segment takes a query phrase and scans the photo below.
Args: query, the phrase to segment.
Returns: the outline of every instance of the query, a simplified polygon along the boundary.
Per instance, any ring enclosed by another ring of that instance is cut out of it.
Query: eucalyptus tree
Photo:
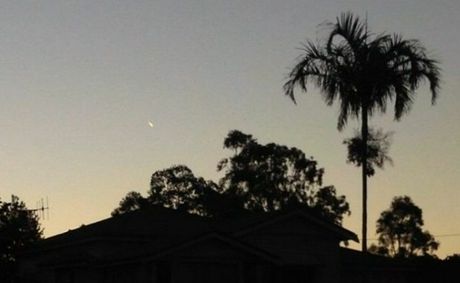
[[[341,226],[344,216],[351,213],[345,196],[338,195],[334,186],[323,186],[322,181],[324,171],[313,157],[309,157],[300,149],[274,143],[261,144],[251,135],[243,133],[237,130],[231,130],[224,141],[224,148],[231,150],[233,153],[230,157],[220,160],[217,170],[225,173],[219,182],[224,195],[234,196],[241,200],[246,210],[264,212],[301,208],[307,209],[313,214]]]
[[[305,93],[310,82],[318,87],[327,105],[332,105],[335,101],[339,104],[338,129],[342,130],[350,117],[359,119],[361,123],[361,133],[363,144],[362,164],[367,164],[368,119],[376,112],[385,112],[389,103],[394,104],[394,116],[397,121],[409,111],[413,102],[416,90],[423,81],[428,81],[432,97],[432,103],[435,102],[439,91],[440,69],[436,60],[429,58],[423,45],[417,39],[405,39],[397,34],[373,34],[368,30],[367,21],[364,21],[350,13],[343,13],[335,22],[329,24],[330,31],[326,39],[317,43],[309,41],[304,45],[303,53],[289,74],[283,92],[295,102],[294,89],[299,86]],[[362,218],[362,251],[367,252],[367,177],[366,166],[362,166],[362,199],[363,205]]]
[[[438,249],[439,244],[429,232],[423,229],[424,222],[422,215],[422,209],[415,204],[410,197],[405,196],[394,197],[389,209],[382,212],[377,222],[378,244],[370,247],[375,252],[382,255],[394,257],[402,257],[407,258],[417,256],[434,256],[434,252]]]

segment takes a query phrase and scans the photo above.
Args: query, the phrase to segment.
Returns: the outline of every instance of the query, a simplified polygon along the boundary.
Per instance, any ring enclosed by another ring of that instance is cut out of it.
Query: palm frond
[[[425,49],[418,40],[403,40],[400,35],[393,35],[392,39],[387,42],[386,53],[389,65],[392,66],[393,71],[400,74],[409,83],[410,91],[415,91],[423,80],[428,80],[432,97],[432,103],[434,104],[437,98],[440,87],[440,75],[439,61],[427,57]]]
[[[361,22],[360,18],[355,16],[350,12],[346,13],[342,13],[340,17],[337,17],[336,22],[332,29],[327,41],[327,49],[331,50],[334,44],[334,40],[337,36],[342,38],[356,54],[358,51],[365,43],[369,35],[366,24]]]
[[[366,23],[349,13],[343,13],[331,27],[331,31],[325,42],[315,44],[308,41],[303,47],[304,54],[291,71],[284,86],[284,93],[295,102],[294,90],[297,86],[306,93],[309,82],[319,89],[324,100],[329,107],[337,100],[340,106],[337,126],[339,130],[345,126],[349,118],[360,118],[362,108],[366,107],[367,111],[366,115],[371,116],[377,111],[384,113],[389,103],[394,103],[395,119],[399,120],[412,106],[416,89],[425,81],[429,83],[433,104],[439,94],[440,76],[440,69],[438,65],[438,61],[428,58],[425,49],[418,40],[404,39],[401,35],[384,33],[373,36],[367,29]]]

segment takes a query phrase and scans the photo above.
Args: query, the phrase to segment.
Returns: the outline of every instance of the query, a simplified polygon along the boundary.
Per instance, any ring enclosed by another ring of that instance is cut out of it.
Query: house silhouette
[[[358,241],[356,234],[339,226],[314,216],[306,210],[300,209],[267,213],[250,213],[219,218],[209,218],[160,207],[151,207],[102,220],[40,241],[33,247],[23,252],[19,258],[18,277],[19,282],[89,283],[94,282],[115,283],[130,282],[183,283],[234,282],[240,283],[253,282],[360,282],[366,269],[365,262],[376,262],[384,278],[387,270],[392,270],[392,281],[377,281],[380,282],[405,282],[402,275],[406,271],[389,264],[380,262],[382,258],[370,259],[359,252],[341,248],[340,241]]]

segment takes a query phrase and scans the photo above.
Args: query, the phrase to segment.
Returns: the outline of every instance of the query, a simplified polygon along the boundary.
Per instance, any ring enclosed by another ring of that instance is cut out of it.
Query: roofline
[[[87,224],[83,224],[79,227],[60,233],[51,236],[40,240],[37,244],[27,250],[22,254],[29,254],[45,250],[52,250],[70,246],[73,246],[90,242],[102,240],[113,240],[137,241],[142,238],[153,237],[157,235],[147,233],[132,235],[119,235],[111,236],[107,234],[103,235],[86,235],[84,238],[80,237],[76,239],[67,239],[66,237],[68,236],[101,224],[115,221],[120,218],[124,218],[132,216],[134,214],[141,214],[148,210],[153,210],[157,209],[184,215],[197,218],[202,220],[205,219],[200,216],[189,213],[181,212],[173,209],[155,205],[146,209],[130,211],[123,214],[106,218]],[[52,241],[56,240],[56,238],[64,242],[62,243],[53,244]]]
[[[281,220],[291,217],[296,216],[300,216],[312,221],[321,226],[338,234],[342,236],[343,240],[352,240],[359,243],[359,240],[357,235],[351,231],[344,228],[335,224],[330,223],[315,217],[311,216],[311,215],[300,210],[296,210],[285,214],[279,214],[274,216],[274,218],[267,220],[243,229],[234,233],[235,236],[242,236],[251,232],[267,226]]]

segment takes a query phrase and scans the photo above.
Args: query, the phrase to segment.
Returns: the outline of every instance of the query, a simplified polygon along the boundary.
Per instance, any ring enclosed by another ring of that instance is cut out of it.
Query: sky
[[[117,1],[0,1],[0,199],[9,201],[11,193],[19,196],[32,209],[41,198],[49,197],[50,217],[42,220],[45,236],[51,236],[107,217],[126,193],[133,190],[146,193],[152,173],[175,164],[186,164],[196,175],[217,181],[221,175],[216,170],[217,162],[230,154],[223,147],[223,139],[230,130],[237,129],[252,135],[262,143],[274,142],[300,148],[309,156],[313,156],[325,170],[324,185],[335,185],[339,193],[347,196],[353,214],[345,219],[344,226],[360,235],[361,223],[361,195],[360,170],[345,162],[347,148],[341,143],[359,127],[359,122],[352,119],[341,133],[336,129],[338,106],[327,107],[313,86],[306,95],[298,91],[296,106],[283,94],[282,86],[290,69],[301,54],[302,42],[323,38],[327,32],[323,23],[334,20],[342,12],[350,11],[364,18],[367,12],[370,31],[377,32],[399,33],[406,38],[418,38],[427,49],[429,55],[439,60],[442,68],[442,84],[438,102],[432,107],[427,85],[420,86],[411,112],[398,122],[393,120],[391,112],[371,118],[371,126],[394,132],[390,154],[395,162],[369,180],[369,239],[375,239],[375,223],[380,213],[388,208],[394,196],[409,195],[423,211],[425,227],[442,243],[437,254],[441,257],[460,252],[460,113],[460,99],[457,93],[460,88],[460,4],[457,0],[351,1],[316,0],[302,1],[193,0]]]

